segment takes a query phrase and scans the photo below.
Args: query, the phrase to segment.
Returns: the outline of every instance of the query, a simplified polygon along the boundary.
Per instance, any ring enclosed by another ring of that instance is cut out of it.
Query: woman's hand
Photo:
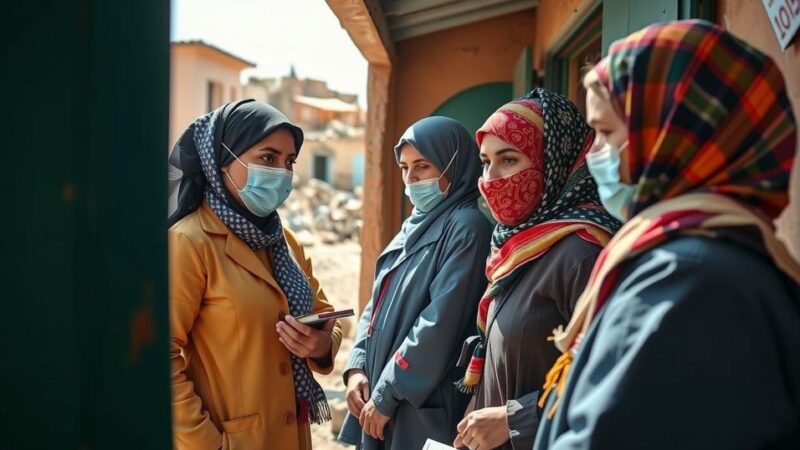
[[[388,422],[389,418],[377,410],[373,401],[369,400],[361,411],[359,421],[364,432],[371,437],[375,439],[384,440],[384,436],[383,432],[386,424]]]
[[[359,369],[351,369],[349,372],[346,396],[348,408],[351,414],[355,417],[360,418],[361,412],[366,402],[369,401],[370,395],[368,380],[364,371]]]
[[[325,322],[323,329],[319,330],[314,328],[300,323],[292,316],[286,315],[283,321],[279,321],[276,325],[276,329],[278,333],[280,342],[292,353],[298,357],[303,358],[321,358],[329,355],[332,345],[332,331],[335,324],[335,320],[329,320]]]
[[[465,446],[472,450],[489,450],[500,446],[510,439],[508,428],[507,415],[507,410],[505,406],[491,407],[469,412],[457,426],[458,435],[453,443],[453,447],[460,448]]]

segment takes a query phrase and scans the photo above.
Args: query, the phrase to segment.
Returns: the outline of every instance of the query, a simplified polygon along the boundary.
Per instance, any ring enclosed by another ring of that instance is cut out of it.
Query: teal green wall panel
[[[713,21],[714,17],[714,0],[603,0],[603,28],[602,43],[603,55],[606,55],[611,43],[653,23],[684,19],[698,18]]]
[[[171,449],[166,242],[166,167],[169,83],[169,1],[145,0],[137,2],[18,2],[0,13],[4,98],[2,187],[4,194],[0,250],[4,311],[0,318],[0,447],[16,449]]]
[[[532,46],[525,46],[515,64],[514,71],[514,78],[512,84],[512,97],[517,98],[527,93],[533,89],[535,78],[532,60]]]
[[[603,55],[607,54],[610,44],[617,40],[622,38],[635,31],[654,23],[679,19],[679,4],[681,0],[603,0],[603,22],[602,43]]]
[[[493,82],[471,87],[460,92],[451,97],[434,110],[431,115],[447,116],[459,121],[473,134],[496,109],[512,99],[512,82]]]

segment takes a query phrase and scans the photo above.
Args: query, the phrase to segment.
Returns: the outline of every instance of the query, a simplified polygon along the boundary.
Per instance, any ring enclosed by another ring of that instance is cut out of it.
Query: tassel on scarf
[[[568,378],[569,373],[572,362],[572,351],[567,349],[556,361],[551,369],[547,373],[543,387],[543,391],[538,404],[539,408],[544,408],[549,395],[555,388],[556,399],[547,414],[548,419],[552,419],[557,409]]]
[[[329,404],[325,398],[317,401],[312,404],[308,400],[303,398],[304,399],[298,399],[298,422],[302,424],[314,423],[315,424],[321,424],[331,420],[331,414]]]
[[[459,391],[465,394],[473,394],[475,391],[480,381],[485,361],[485,345],[481,342],[476,347],[464,377],[459,381],[454,384]]]

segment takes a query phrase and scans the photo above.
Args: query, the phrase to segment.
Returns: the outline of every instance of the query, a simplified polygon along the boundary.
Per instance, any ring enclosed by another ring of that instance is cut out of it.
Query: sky
[[[244,71],[243,81],[252,74],[261,77],[278,77],[288,74],[292,64],[299,78],[312,78],[327,81],[330,88],[344,93],[358,94],[361,106],[366,108],[367,63],[324,0],[171,0],[172,8],[171,40],[202,40],[245,59],[256,63],[257,69]]]

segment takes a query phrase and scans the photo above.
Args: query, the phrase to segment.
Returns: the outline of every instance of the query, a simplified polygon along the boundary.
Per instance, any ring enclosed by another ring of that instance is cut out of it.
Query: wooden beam
[[[370,64],[368,80],[368,105],[365,144],[364,192],[363,223],[360,235],[361,257],[359,299],[359,309],[361,312],[371,298],[377,258],[399,228],[401,220],[395,199],[399,199],[401,195],[399,176],[392,148],[393,101],[392,72],[389,67]]]
[[[394,199],[399,198],[402,191],[392,149],[392,134],[393,112],[392,64],[396,60],[394,47],[389,35],[389,31],[379,0],[326,0],[328,4],[352,39],[369,63],[367,102],[367,121],[365,133],[365,149],[363,225],[360,236],[362,252],[360,274],[359,303],[361,311],[370,299],[376,260],[393,235],[399,228],[401,218]]]
[[[389,33],[389,28],[382,10],[379,0],[326,0],[328,5],[340,21],[341,26],[347,31],[351,39],[370,64],[390,66],[395,57],[394,46]]]
[[[431,8],[396,17],[392,17],[389,21],[390,29],[393,30],[400,28],[411,27],[437,21],[450,19],[461,15],[468,14],[478,11],[490,11],[499,7],[503,7],[513,4],[527,4],[527,7],[534,7],[537,2],[536,0],[463,0],[459,2],[448,4],[435,8]]]
[[[402,16],[415,13],[429,9],[437,8],[448,4],[460,2],[463,0],[384,0],[382,3],[386,17]]]
[[[473,2],[465,2],[457,7],[447,8],[449,15],[446,11],[426,12],[424,16],[417,17],[395,18],[391,20],[391,29],[394,40],[398,41],[476,22],[529,9],[535,8],[538,4],[539,0],[511,0],[492,0],[477,2],[480,6],[476,6]]]

